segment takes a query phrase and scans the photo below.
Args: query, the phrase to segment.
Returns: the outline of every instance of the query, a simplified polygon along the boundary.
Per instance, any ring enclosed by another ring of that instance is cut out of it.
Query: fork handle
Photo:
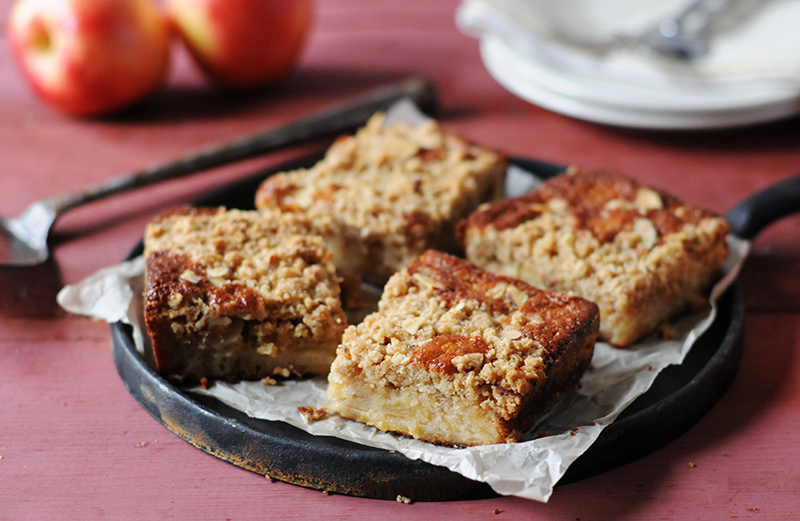
[[[285,147],[352,130],[363,124],[376,112],[386,110],[394,103],[402,99],[410,99],[424,112],[431,114],[436,110],[437,96],[434,85],[425,79],[414,78],[404,82],[379,88],[344,103],[284,125],[222,145],[203,150],[172,162],[115,178],[76,193],[61,195],[43,201],[58,215],[77,206],[138,188],[240,161]]]
[[[677,34],[699,34],[710,29],[719,16],[744,0],[698,0],[689,4],[685,9],[672,19],[664,20],[660,28],[663,35],[669,37],[674,35],[664,33],[673,31]]]

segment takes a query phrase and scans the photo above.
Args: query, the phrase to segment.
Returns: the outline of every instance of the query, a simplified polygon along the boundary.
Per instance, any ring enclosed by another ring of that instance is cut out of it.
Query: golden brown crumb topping
[[[461,301],[473,301],[492,314],[509,316],[516,312],[534,319],[524,324],[520,324],[516,333],[512,332],[506,335],[518,334],[545,344],[550,344],[564,339],[558,338],[572,329],[570,325],[584,321],[589,316],[594,305],[563,293],[542,291],[522,281],[488,272],[467,261],[431,249],[407,268],[415,283],[427,286],[449,309]]]
[[[178,308],[192,302],[202,302],[219,313],[251,319],[263,320],[268,316],[275,320],[303,317],[303,323],[314,329],[318,327],[317,318],[332,309],[341,314],[338,282],[329,252],[321,238],[300,233],[304,230],[301,222],[286,219],[283,215],[255,211],[185,208],[169,212],[148,224],[145,236],[145,254],[148,260],[148,279],[158,283],[148,286],[147,302],[154,308]]]
[[[147,302],[160,306],[169,306],[170,299],[178,295],[191,299],[203,296],[212,307],[227,309],[237,315],[254,314],[263,304],[263,300],[256,291],[241,284],[227,282],[220,286],[215,286],[208,278],[205,267],[194,262],[184,255],[178,255],[170,252],[156,251],[146,259],[149,276],[163,282],[147,286]]]
[[[457,136],[443,131],[437,122],[431,120],[421,125],[399,123],[384,127],[384,114],[377,114],[355,135],[341,137],[331,146],[321,161],[309,169],[278,174],[267,179],[258,190],[255,204],[260,208],[274,207],[286,212],[309,212],[313,214],[335,215],[338,220],[359,228],[364,233],[387,233],[418,227],[426,227],[431,223],[446,220],[465,205],[478,204],[485,194],[475,194],[483,183],[482,178],[493,175],[495,165],[506,165],[503,155],[479,147]]]
[[[462,223],[459,229],[463,243],[463,232],[465,225],[481,228],[491,225],[498,230],[514,228],[527,221],[537,218],[544,212],[567,213],[571,215],[575,229],[588,231],[602,243],[610,242],[621,232],[633,230],[638,223],[649,221],[654,228],[656,245],[665,235],[680,231],[685,224],[697,224],[704,219],[715,215],[711,211],[684,203],[675,197],[665,192],[641,186],[638,182],[617,172],[608,170],[586,170],[572,167],[567,173],[548,180],[538,189],[521,197],[503,200],[484,207],[470,216],[468,223]]]

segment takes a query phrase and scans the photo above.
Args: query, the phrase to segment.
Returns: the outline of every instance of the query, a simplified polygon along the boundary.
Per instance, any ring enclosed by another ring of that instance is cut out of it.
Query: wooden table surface
[[[412,504],[332,495],[266,479],[213,457],[189,445],[151,418],[127,392],[111,361],[109,325],[65,313],[55,305],[56,291],[122,259],[139,239],[146,220],[165,206],[187,201],[209,189],[321,146],[315,143],[86,206],[66,214],[55,226],[53,260],[43,268],[0,270],[0,520],[173,519],[243,520],[248,519],[572,519],[797,519],[800,514],[800,238],[800,220],[788,217],[759,235],[741,277],[746,305],[745,353],[731,389],[697,425],[665,447],[637,461],[589,479],[557,487],[548,504],[510,497],[468,501]],[[5,37],[0,44],[0,207],[4,216],[17,215],[30,201],[74,190],[135,169],[169,160],[198,148],[269,127],[376,86],[418,74],[435,80],[442,98],[441,121],[467,137],[511,154],[580,165],[612,167],[722,214],[747,195],[800,171],[800,118],[750,128],[690,133],[624,130],[575,120],[538,108],[507,93],[490,77],[480,61],[477,42],[454,28],[455,0],[318,0],[314,30],[297,72],[285,84],[251,96],[232,96],[209,89],[183,53],[178,49],[167,87],[154,98],[121,116],[84,121],[59,115],[35,99],[11,61]],[[4,27],[11,1],[1,0],[0,19]]]

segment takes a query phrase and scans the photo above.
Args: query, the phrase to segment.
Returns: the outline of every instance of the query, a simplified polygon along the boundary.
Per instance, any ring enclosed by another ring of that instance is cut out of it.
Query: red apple
[[[18,0],[13,6],[9,19],[7,33],[14,57],[30,84],[42,99],[66,113],[81,116],[91,116],[114,112],[149,95],[162,85],[169,62],[170,27],[166,17],[151,0]]]
[[[314,6],[312,0],[166,0],[167,10],[188,48],[202,70],[214,81],[223,86],[233,88],[252,88],[276,82],[287,76],[294,68],[310,28]]]

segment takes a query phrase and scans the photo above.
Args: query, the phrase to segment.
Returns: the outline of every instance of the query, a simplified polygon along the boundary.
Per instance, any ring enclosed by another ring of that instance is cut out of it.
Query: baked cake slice
[[[277,208],[286,213],[305,213],[334,253],[336,264],[343,274],[354,274],[369,282],[381,285],[394,273],[430,248],[454,252],[459,247],[454,232],[456,224],[484,202],[500,198],[503,194],[507,159],[501,154],[474,144],[443,130],[434,119],[420,125],[401,123],[385,125],[385,115],[378,113],[356,135],[340,137],[329,149],[322,160],[310,168],[281,173],[266,179],[256,194],[256,208]]]
[[[575,388],[592,358],[600,318],[595,303],[561,293],[541,291],[521,281],[489,273],[464,260],[438,251],[429,251],[388,280],[377,310],[358,325],[346,328],[329,376],[327,409],[354,420],[433,443],[462,446],[519,441],[545,411],[565,393]]]
[[[183,382],[219,379],[234,380],[296,375],[326,375],[347,322],[339,298],[339,284],[331,254],[319,237],[298,233],[297,223],[284,223],[278,214],[235,210],[185,208],[165,214],[147,225],[144,239],[146,260],[145,319],[159,374]]]
[[[705,292],[715,278],[728,254],[726,238],[730,230],[727,221],[710,211],[683,202],[668,193],[644,186],[619,172],[571,168],[568,172],[545,182],[540,188],[519,198],[505,200],[482,207],[459,226],[459,234],[469,260],[490,271],[518,278],[543,289],[571,292],[597,303],[601,313],[600,338],[616,346],[627,346],[700,301],[705,301]]]

